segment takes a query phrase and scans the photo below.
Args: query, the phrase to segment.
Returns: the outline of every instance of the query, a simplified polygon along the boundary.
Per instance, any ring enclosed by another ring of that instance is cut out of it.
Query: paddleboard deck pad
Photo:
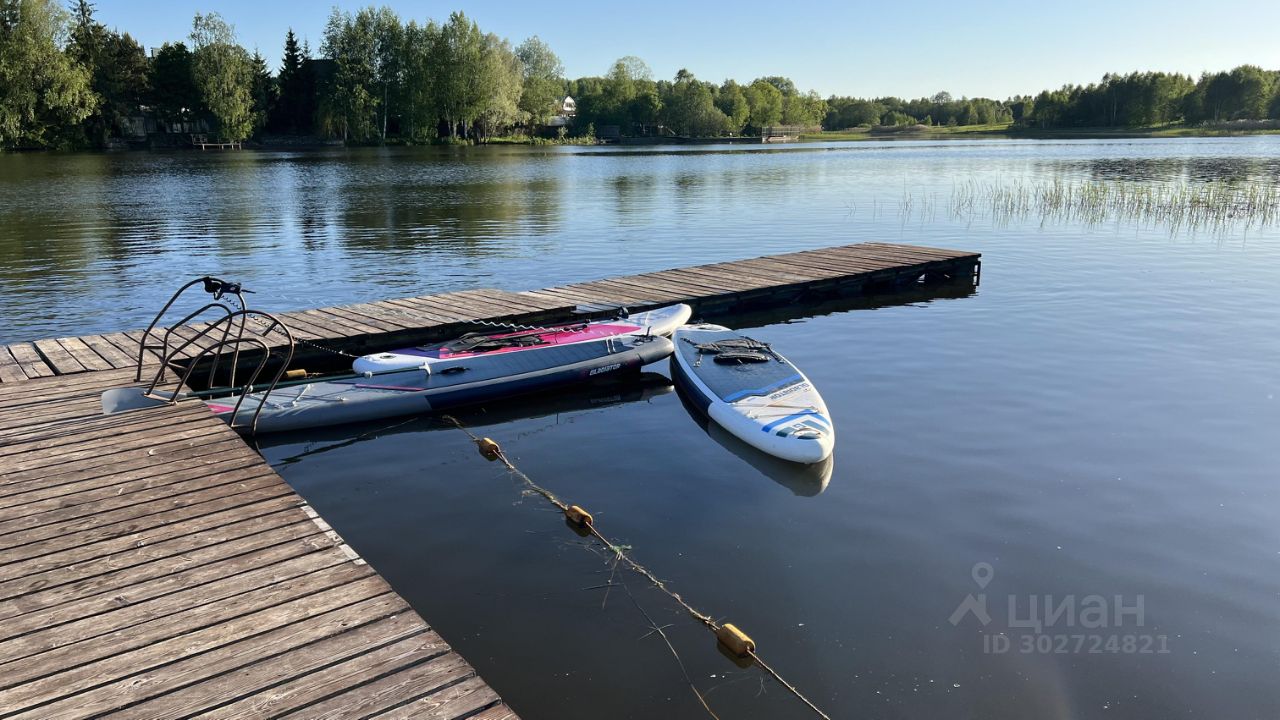
[[[551,326],[521,331],[497,333],[471,333],[449,342],[429,346],[405,348],[362,356],[352,363],[355,373],[376,372],[405,368],[418,368],[445,360],[503,355],[552,346],[595,341],[612,337],[649,334],[666,337],[690,319],[693,310],[687,304],[677,304],[610,320]]]
[[[745,337],[724,327],[712,325],[696,325],[680,328],[674,332],[675,350],[672,360],[672,373],[677,385],[695,407],[732,434],[752,446],[773,456],[799,463],[820,463],[830,456],[834,446],[834,427],[823,399],[808,378],[794,365],[766,344]]]

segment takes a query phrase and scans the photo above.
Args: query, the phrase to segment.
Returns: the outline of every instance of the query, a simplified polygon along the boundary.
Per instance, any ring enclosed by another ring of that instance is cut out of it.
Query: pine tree
[[[293,30],[290,28],[286,35],[281,66],[277,77],[279,97],[272,115],[272,126],[274,130],[292,133],[297,133],[304,124],[302,115],[305,104],[304,56]]]
[[[251,92],[253,103],[254,125],[255,130],[259,130],[265,126],[268,117],[274,108],[278,94],[278,90],[275,78],[270,75],[265,59],[256,49],[251,59],[253,76]]]

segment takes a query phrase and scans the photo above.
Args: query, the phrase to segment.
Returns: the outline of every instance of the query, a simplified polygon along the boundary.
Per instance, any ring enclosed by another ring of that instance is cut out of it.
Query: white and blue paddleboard
[[[831,455],[834,445],[834,427],[822,398],[811,382],[798,368],[768,346],[717,325],[693,325],[680,328],[674,332],[675,352],[672,358],[673,378],[691,403],[723,428],[750,445],[773,456],[794,462],[810,464],[824,461]]]

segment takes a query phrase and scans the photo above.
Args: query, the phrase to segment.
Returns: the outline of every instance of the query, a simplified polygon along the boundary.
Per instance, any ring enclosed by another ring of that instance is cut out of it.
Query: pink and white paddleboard
[[[470,357],[476,357],[535,350],[539,348],[599,340],[606,338],[648,334],[667,336],[686,323],[693,313],[689,305],[677,304],[610,320],[552,326],[540,329],[488,334],[472,334],[449,342],[431,346],[406,348],[363,356],[354,361],[353,370],[357,373],[381,373],[391,370],[429,367],[433,362]]]

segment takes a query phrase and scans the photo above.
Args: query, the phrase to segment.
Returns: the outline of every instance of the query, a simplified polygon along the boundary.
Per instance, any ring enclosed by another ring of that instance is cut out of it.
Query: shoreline
[[[1107,139],[1208,138],[1280,135],[1280,121],[1273,125],[1266,127],[1189,127],[1181,125],[1142,127],[1046,128],[1018,128],[1010,124],[975,126],[915,126],[902,129],[865,128],[800,134],[796,140],[758,145],[792,145],[825,142],[856,142],[898,140],[993,139]],[[348,148],[440,147],[445,148],[477,148],[494,146],[557,147],[632,146],[640,143],[617,142],[603,143],[577,138],[562,141],[508,136],[492,138],[486,143],[441,142],[417,143],[394,141],[378,144],[348,144],[338,140],[303,137],[265,143],[249,140],[239,150],[274,151],[287,150],[309,152]],[[8,154],[88,154],[159,151],[168,152],[200,149],[184,146],[142,147],[134,145],[96,150],[56,150],[44,148],[0,150],[0,156]],[[693,145],[739,144],[751,145],[742,135],[722,138],[703,138],[641,143],[649,147],[673,147]],[[205,152],[231,152],[227,150],[210,150]]]
[[[1034,128],[1017,127],[1012,124],[949,127],[943,126],[928,127],[914,126],[903,129],[883,130],[869,128],[802,134],[799,142],[863,141],[897,139],[992,138],[1023,139],[1101,139],[1211,137],[1229,137],[1280,134],[1280,121],[1266,127],[1188,126],[1177,124],[1158,126],[1114,127]]]

